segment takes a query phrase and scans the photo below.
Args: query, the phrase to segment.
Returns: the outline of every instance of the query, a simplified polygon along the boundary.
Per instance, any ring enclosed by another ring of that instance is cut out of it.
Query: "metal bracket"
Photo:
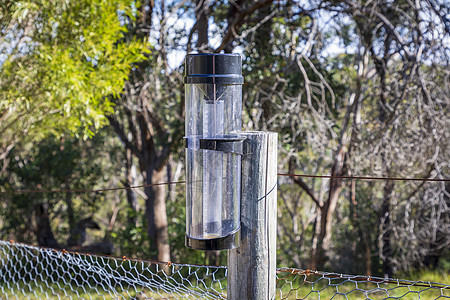
[[[200,138],[199,142],[200,149],[207,150],[220,151],[226,153],[231,153],[241,155],[243,155],[243,141],[247,138],[235,135],[237,136],[222,136],[211,138]],[[188,147],[189,141],[186,137],[185,139],[186,143],[186,147]]]
[[[198,250],[224,250],[233,249],[239,247],[241,238],[241,231],[239,227],[238,229],[223,237],[208,239],[198,239],[190,237],[186,233],[185,240],[185,245],[190,248]]]

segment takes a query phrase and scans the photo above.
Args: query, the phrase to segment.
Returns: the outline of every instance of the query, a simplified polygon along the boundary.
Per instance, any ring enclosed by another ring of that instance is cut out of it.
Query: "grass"
[[[100,289],[92,289],[86,288],[84,291],[82,287],[72,287],[62,284],[61,285],[55,284],[48,286],[43,286],[35,284],[22,284],[12,289],[8,289],[5,287],[3,291],[0,285],[0,299],[4,299],[3,296],[7,299],[30,299],[34,300],[45,299],[58,299],[56,298],[65,299],[69,298],[78,299],[90,299],[94,300],[105,299],[141,299],[140,296],[145,295],[142,299],[154,298],[155,299],[176,299],[173,295],[163,292],[156,293],[149,290],[141,290],[137,292],[132,289],[125,291],[119,292],[119,294],[111,294],[107,291]],[[178,296],[179,299],[182,296]]]
[[[21,281],[13,283],[4,282],[0,282],[0,299],[25,299],[65,299],[69,298],[78,299],[91,299],[95,300],[100,299],[146,299],[150,298],[155,299],[173,299],[188,298],[193,299],[197,291],[204,291],[197,288],[185,286],[184,293],[178,289],[178,293],[173,294],[163,290],[154,291],[140,287],[135,288],[131,286],[127,288],[126,286],[121,287],[117,285],[115,286],[116,292],[112,293],[98,285],[87,286],[87,284],[82,286],[71,284],[62,280],[49,284],[48,281],[36,281],[26,282]],[[221,288],[214,284],[217,291]],[[170,290],[169,286],[166,290]],[[210,290],[211,293],[215,292]]]
[[[449,271],[441,270],[436,271],[424,269],[405,273],[399,273],[394,277],[399,278],[403,278],[414,281],[424,281],[435,282],[439,283],[450,284],[450,269]]]

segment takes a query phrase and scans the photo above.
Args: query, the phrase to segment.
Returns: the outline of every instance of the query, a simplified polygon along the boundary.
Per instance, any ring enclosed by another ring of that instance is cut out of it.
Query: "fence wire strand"
[[[64,189],[42,190],[14,190],[0,191],[0,194],[15,194],[38,193],[80,193],[99,192],[116,191],[121,190],[125,190],[149,187],[154,186],[164,185],[181,184],[185,184],[187,181],[182,181],[164,182],[151,184],[132,186],[119,187],[100,189]],[[432,182],[450,182],[450,179],[430,178],[416,178],[382,177],[360,176],[343,176],[321,175],[293,174],[278,173],[278,176],[294,177],[313,178],[330,179],[334,178],[339,179],[364,180],[371,180],[394,181],[409,181]]]
[[[13,299],[131,299],[227,299],[227,268],[222,266],[212,266],[158,262],[132,258],[97,255],[45,248],[9,241],[0,241],[0,298]],[[349,275],[291,268],[277,268],[276,299],[450,299],[450,286],[446,284],[422,281],[413,281],[356,275]]]

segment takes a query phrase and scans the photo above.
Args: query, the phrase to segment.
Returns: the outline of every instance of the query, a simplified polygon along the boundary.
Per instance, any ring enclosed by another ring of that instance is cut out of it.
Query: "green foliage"
[[[132,22],[134,17],[132,9],[134,1],[124,0],[107,0],[53,1],[41,0],[8,2],[5,10],[0,10],[0,20],[7,21],[2,27],[2,41],[8,54],[2,61],[0,77],[0,112],[8,111],[11,116],[0,123],[0,129],[9,126],[20,132],[31,130],[37,136],[47,133],[58,134],[62,132],[79,133],[79,128],[83,128],[82,137],[92,136],[95,130],[106,124],[106,115],[114,111],[108,96],[117,97],[122,91],[124,83],[133,64],[144,59],[148,48],[145,41],[135,40],[127,41],[123,40],[127,22]],[[14,117],[20,117],[20,123]]]
[[[172,1],[164,7],[154,7],[163,14],[182,6],[154,28],[152,24],[137,24],[138,2],[129,0],[24,0],[0,2],[0,163],[9,150],[10,167],[0,168],[0,190],[29,189],[86,189],[122,186],[126,180],[123,149],[105,128],[85,143],[61,133],[70,133],[78,137],[89,137],[106,123],[106,116],[114,112],[126,137],[140,149],[142,156],[158,156],[168,146],[181,141],[183,122],[183,102],[182,67],[170,70],[167,57],[178,54],[189,34],[189,27],[177,28],[171,19],[176,15],[181,19],[194,17],[195,4]],[[238,37],[230,45],[243,53],[243,72],[245,77],[243,122],[245,129],[277,131],[280,137],[279,168],[283,173],[290,158],[296,162],[293,172],[307,174],[329,174],[333,165],[351,94],[360,89],[361,108],[347,116],[352,124],[354,138],[349,145],[348,175],[445,177],[447,170],[426,174],[430,164],[446,166],[446,155],[433,154],[435,149],[445,149],[445,135],[435,133],[444,128],[447,103],[445,63],[426,56],[416,69],[425,75],[408,81],[409,65],[400,45],[387,36],[386,27],[372,14],[363,14],[373,1],[351,2],[361,8],[354,11],[342,1],[323,1],[309,12],[293,1],[277,3],[278,8],[266,6],[245,17],[235,29]],[[353,192],[350,181],[344,181],[333,220],[333,231],[326,269],[330,271],[384,275],[380,253],[383,189],[386,183],[358,181]],[[74,218],[94,213],[104,232],[114,242],[116,254],[148,258],[153,255],[146,228],[144,194],[137,191],[136,211],[127,203],[125,192],[71,194]],[[309,267],[312,247],[317,247],[321,212],[305,191],[290,179],[279,177],[277,258],[280,266]],[[11,237],[29,242],[35,238],[31,224],[33,205],[39,202],[50,203],[50,217],[58,239],[66,238],[69,229],[66,193],[8,195],[0,201],[1,238]],[[184,185],[176,185],[175,195],[166,198],[171,261],[205,263],[205,252],[187,249],[184,244],[185,222]],[[417,184],[396,182],[390,210],[393,229],[409,228],[404,212],[419,221],[429,219],[429,211],[448,198],[421,207],[424,187]],[[415,40],[427,39],[433,36],[431,31],[416,39],[408,26],[414,12],[406,1],[387,1],[372,9],[383,14],[413,49]],[[208,13],[214,24],[209,29],[210,36],[223,36],[234,14],[226,1],[217,1]],[[399,243],[407,234],[399,232],[393,247],[402,264],[412,258],[398,254],[409,252],[423,239],[421,234]],[[161,30],[158,51],[146,58],[149,51],[146,42],[135,38],[149,33],[141,27]],[[329,181],[303,177],[303,181],[324,203],[329,191]],[[134,158],[131,163],[141,170],[132,184],[141,184],[146,172],[144,162]],[[339,54],[327,54],[328,47],[336,46],[336,40],[346,48]],[[184,154],[184,147],[174,147],[171,158],[177,162]],[[385,106],[392,110],[391,123],[380,121]],[[331,22],[323,26],[321,12],[333,14]],[[440,259],[437,268],[449,270],[448,257]],[[423,43],[423,56],[436,50]],[[227,253],[221,252],[220,263],[225,264]],[[242,1],[242,7],[245,11],[252,3]],[[367,78],[360,75],[361,68],[367,68]],[[444,157],[432,164],[431,156]],[[376,73],[384,63],[383,77]],[[420,100],[429,91],[431,100]],[[421,80],[429,81],[420,90],[419,85]],[[427,188],[437,195],[443,190]],[[155,152],[151,153],[149,145],[155,145]],[[379,98],[385,93],[385,105]],[[17,143],[16,149],[4,150]],[[390,60],[381,61],[386,53]],[[383,92],[381,76],[386,84]],[[311,7],[319,3],[312,0]]]
[[[119,219],[119,225],[117,229],[111,233],[111,239],[115,246],[116,244],[116,251],[121,255],[129,257],[149,257],[148,248],[149,250],[149,240],[147,236],[147,232],[145,227],[142,222],[141,222],[136,225],[125,221],[125,216],[120,214]],[[138,212],[133,212],[141,221],[144,217],[144,216],[142,211]],[[126,209],[125,211],[129,213]]]
[[[120,156],[117,155],[119,148],[116,140],[112,139],[104,131],[91,139],[84,141],[70,137],[58,140],[51,136],[46,138],[35,144],[27,143],[23,146],[17,146],[10,154],[11,162],[6,175],[3,179],[5,191],[22,189],[41,190],[76,190],[97,189],[113,186],[116,174],[120,172]],[[33,213],[35,204],[40,203],[48,204],[51,223],[56,237],[63,246],[68,235],[71,218],[76,221],[96,213],[96,220],[104,220],[110,213],[110,209],[100,209],[103,203],[112,201],[114,194],[92,192],[84,193],[46,192],[48,193],[22,193],[10,194],[3,198],[5,206],[0,215],[3,222],[3,227],[0,233],[0,238],[14,237],[14,240],[33,242],[35,237],[28,235],[34,230]]]

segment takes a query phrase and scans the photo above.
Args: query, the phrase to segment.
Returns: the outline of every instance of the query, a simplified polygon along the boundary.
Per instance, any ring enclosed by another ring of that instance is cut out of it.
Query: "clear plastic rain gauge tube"
[[[212,250],[230,249],[239,246],[240,212],[240,196],[241,184],[240,173],[243,138],[239,135],[241,128],[242,92],[241,58],[238,54],[196,54],[186,56],[186,75],[184,79],[186,86],[186,180],[186,223],[187,227],[186,238],[187,246],[195,249]]]

